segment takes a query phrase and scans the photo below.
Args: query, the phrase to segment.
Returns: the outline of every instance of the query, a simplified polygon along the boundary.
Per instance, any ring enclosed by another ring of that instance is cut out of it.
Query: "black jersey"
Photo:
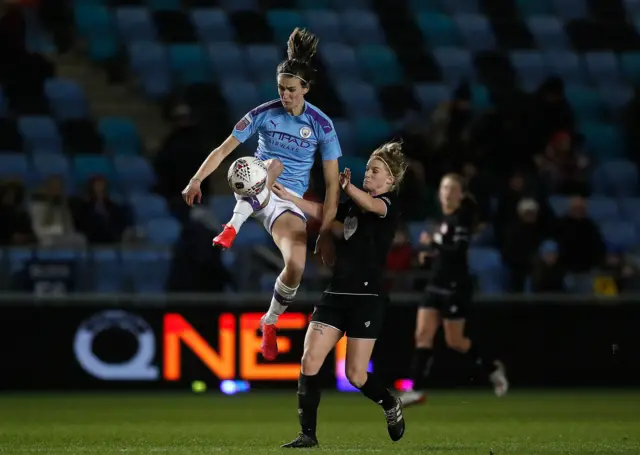
[[[433,246],[437,249],[439,254],[435,257],[432,267],[430,286],[454,290],[469,283],[468,256],[468,250],[475,220],[475,202],[465,199],[457,210],[451,214],[444,217],[437,231],[433,235]]]
[[[383,279],[386,268],[386,259],[392,243],[399,221],[399,207],[394,195],[390,192],[375,197],[382,200],[386,205],[387,211],[383,217],[374,213],[363,211],[353,200],[349,199],[339,205],[336,220],[344,224],[342,236],[336,240],[336,259],[331,280],[329,286],[325,292],[332,293],[359,294],[372,294],[377,295],[383,293]]]

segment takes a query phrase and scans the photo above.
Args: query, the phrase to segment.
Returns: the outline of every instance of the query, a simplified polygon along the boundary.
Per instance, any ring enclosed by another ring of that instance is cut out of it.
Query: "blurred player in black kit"
[[[438,231],[431,236],[426,233],[421,234],[423,241],[433,247],[437,252],[433,265],[431,278],[426,290],[426,297],[418,309],[415,338],[416,346],[412,368],[413,389],[400,394],[403,406],[407,406],[425,401],[425,383],[433,362],[433,347],[435,335],[442,324],[448,347],[468,356],[485,371],[494,387],[497,396],[503,396],[507,391],[509,386],[504,367],[500,361],[486,357],[480,353],[476,345],[464,335],[467,312],[472,300],[473,287],[468,268],[468,248],[476,221],[476,204],[472,197],[464,192],[464,179],[459,174],[446,174],[440,182],[439,197],[444,217]]]
[[[316,427],[320,393],[318,374],[326,357],[343,335],[347,335],[346,375],[349,381],[368,398],[383,408],[389,435],[394,442],[404,435],[405,425],[400,400],[385,389],[377,377],[367,371],[374,346],[382,327],[387,299],[383,289],[386,258],[399,222],[399,207],[394,192],[402,181],[406,168],[400,143],[387,143],[372,153],[367,165],[363,187],[364,191],[351,184],[349,168],[340,175],[340,184],[349,199],[340,204],[332,230],[336,238],[336,259],[333,265],[333,276],[314,312],[306,334],[298,386],[298,409],[301,432],[293,441],[282,446],[286,448],[301,448],[317,446]],[[276,183],[273,190],[280,198],[291,200],[310,217],[322,219],[322,205],[293,196]]]

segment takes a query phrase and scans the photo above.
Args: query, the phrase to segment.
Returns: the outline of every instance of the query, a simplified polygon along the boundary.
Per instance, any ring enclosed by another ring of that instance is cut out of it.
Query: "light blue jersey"
[[[275,158],[281,161],[283,165],[283,170],[277,181],[290,190],[301,195],[307,191],[310,177],[310,172],[314,162],[315,155],[319,148],[323,160],[336,160],[342,155],[340,145],[332,121],[322,111],[306,101],[302,115],[294,116],[286,112],[279,99],[264,104],[252,110],[237,123],[232,134],[239,142],[244,142],[257,132],[259,137],[258,146],[255,156],[262,160]]]

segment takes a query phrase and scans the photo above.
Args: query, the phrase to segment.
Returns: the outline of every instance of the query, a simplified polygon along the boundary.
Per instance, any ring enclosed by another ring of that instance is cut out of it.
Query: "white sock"
[[[233,215],[231,219],[227,224],[233,227],[237,234],[241,227],[254,212],[260,209],[260,208],[269,195],[269,190],[265,188],[263,191],[256,196],[252,197],[242,196],[235,194],[235,197],[237,201],[233,211]]]
[[[284,313],[289,305],[293,300],[296,294],[298,287],[292,288],[283,284],[278,276],[274,288],[274,292],[269,309],[265,316],[265,324],[271,325],[276,323],[280,315]]]

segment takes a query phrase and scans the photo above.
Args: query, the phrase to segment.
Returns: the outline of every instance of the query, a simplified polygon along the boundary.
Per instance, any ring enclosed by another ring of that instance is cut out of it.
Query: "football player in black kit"
[[[500,361],[483,356],[471,339],[465,336],[465,326],[468,308],[471,303],[473,290],[467,262],[468,250],[476,219],[476,203],[464,190],[464,180],[459,174],[447,174],[440,182],[439,197],[444,217],[438,231],[431,236],[426,233],[422,234],[423,242],[435,248],[436,252],[433,265],[431,278],[426,290],[426,297],[418,310],[415,337],[416,347],[412,367],[413,389],[400,394],[403,406],[407,406],[425,401],[424,386],[433,362],[433,346],[435,335],[442,324],[446,342],[448,347],[468,356],[487,373],[497,396],[503,396],[507,392],[509,385],[503,365]]]
[[[363,187],[364,191],[351,184],[349,168],[340,175],[340,185],[349,198],[339,205],[337,217],[332,230],[336,238],[336,258],[330,283],[314,311],[306,335],[298,385],[298,409],[301,432],[293,441],[282,446],[286,448],[301,448],[317,446],[316,427],[320,393],[317,375],[326,357],[343,335],[347,335],[346,375],[349,381],[368,398],[383,408],[389,435],[394,442],[404,435],[405,425],[400,401],[385,388],[377,377],[367,371],[374,346],[382,327],[386,303],[383,286],[386,258],[399,222],[399,209],[394,192],[402,180],[406,169],[400,143],[387,143],[372,153],[367,165]],[[322,205],[293,196],[277,184],[272,189],[278,196],[292,201],[309,216],[320,219],[322,215]]]

